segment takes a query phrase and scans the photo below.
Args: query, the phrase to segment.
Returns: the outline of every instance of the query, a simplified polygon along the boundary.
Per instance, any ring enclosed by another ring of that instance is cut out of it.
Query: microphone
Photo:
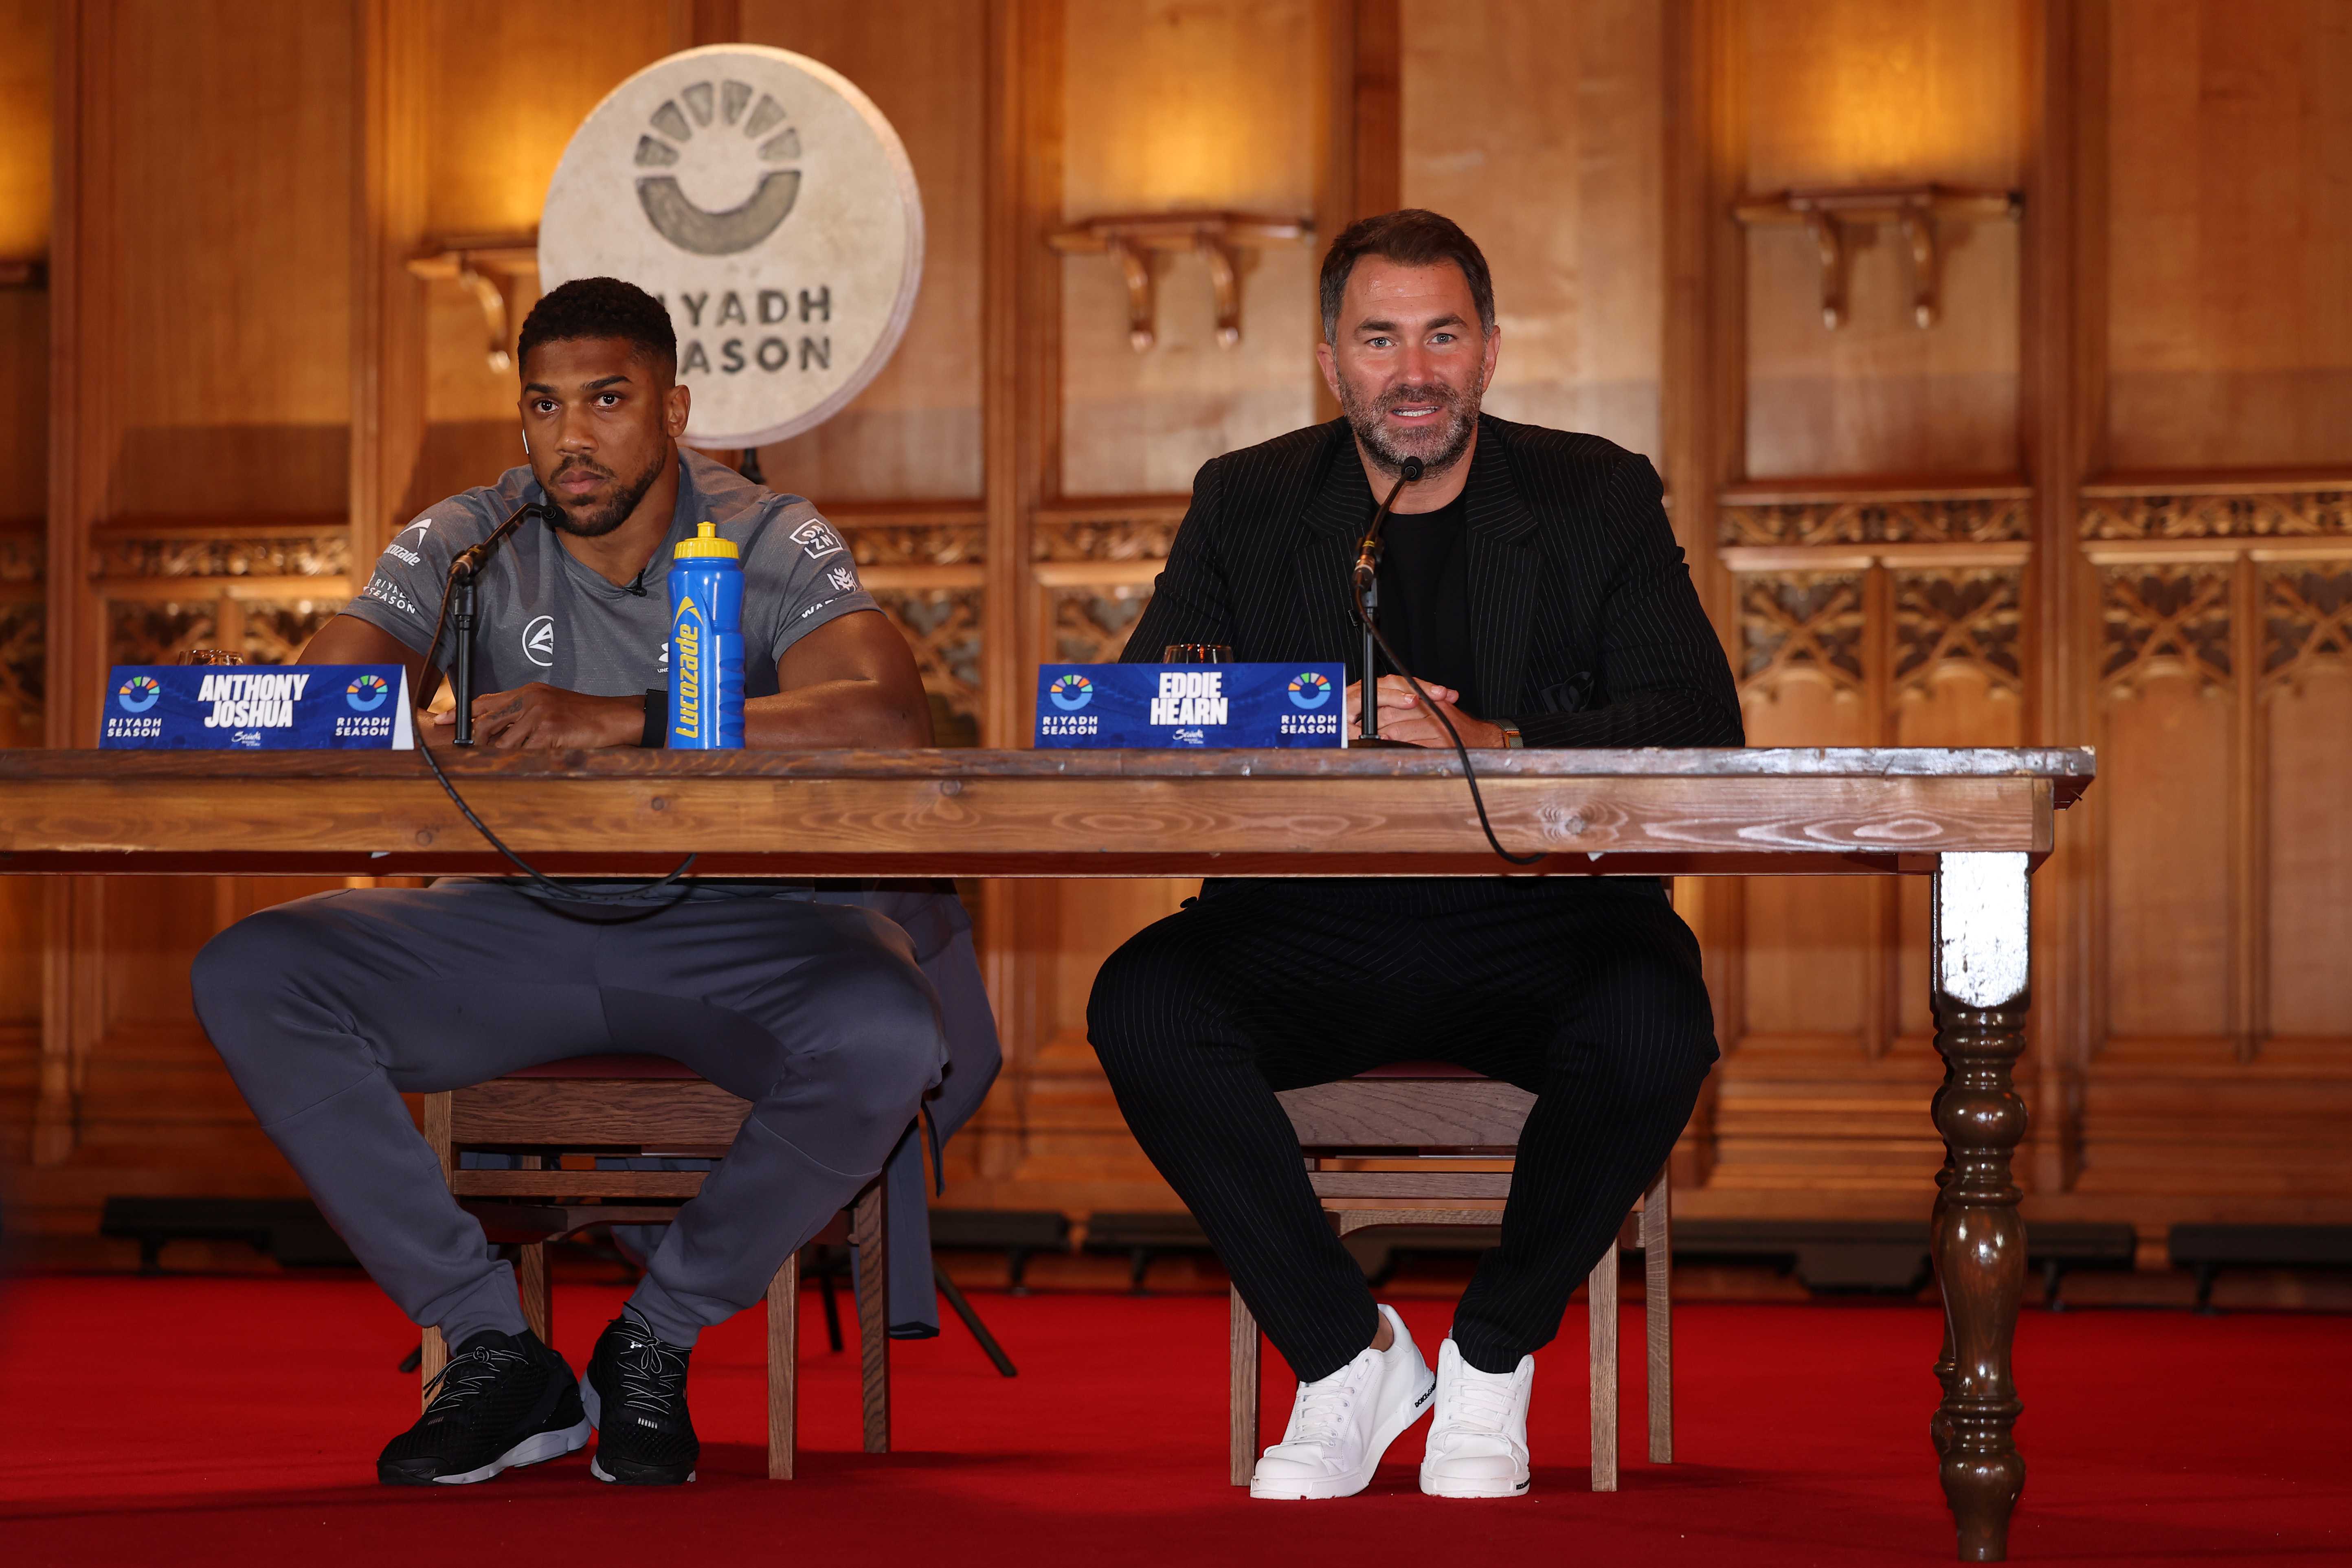
[[[1381,548],[1380,538],[1384,524],[1404,485],[1423,478],[1423,466],[1420,458],[1408,457],[1401,467],[1399,478],[1378,509],[1360,548],[1360,552],[1353,573],[1354,588],[1360,596],[1375,583]]]
[[[438,651],[444,628],[451,619],[454,604],[456,629],[452,679],[456,731],[453,744],[469,747],[473,744],[471,705],[473,697],[472,635],[475,619],[475,582],[497,551],[527,517],[547,517],[549,509],[540,503],[526,502],[520,506],[486,538],[454,559],[446,579],[433,638],[425,654],[428,670]]]

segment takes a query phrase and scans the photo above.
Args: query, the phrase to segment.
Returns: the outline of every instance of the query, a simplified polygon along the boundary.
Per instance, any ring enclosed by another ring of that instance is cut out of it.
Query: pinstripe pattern
[[[1502,1373],[1552,1338],[1567,1304],[1685,1124],[1716,1050],[1696,942],[1654,881],[1596,883],[1584,898],[1526,902],[1488,881],[1448,884],[1449,897],[1333,901],[1308,886],[1276,881],[1234,883],[1145,930],[1113,954],[1098,976],[1087,1013],[1090,1035],[1131,1131],[1199,1220],[1267,1334],[1302,1380],[1328,1375],[1362,1351],[1377,1326],[1363,1275],[1322,1217],[1275,1091],[1348,1077],[1390,1060],[1447,1059],[1519,1085],[1539,1097],[1523,1131],[1499,1247],[1485,1256],[1457,1310],[1454,1335],[1472,1365]]]
[[[1482,417],[1467,484],[1465,550],[1478,689],[1501,710],[1475,717],[1517,721],[1528,746],[1740,745],[1744,739],[1733,679],[1664,515],[1660,482],[1647,460],[1599,437]],[[1372,508],[1343,419],[1218,458],[1204,466],[1153,597],[1126,646],[1129,661],[1154,662],[1171,642],[1225,643],[1241,661],[1345,661],[1355,680],[1361,651],[1347,594],[1356,545]]]
[[[1484,1258],[1455,1314],[1456,1342],[1473,1366],[1501,1373],[1553,1337],[1567,1302],[1680,1133],[1717,1051],[1696,944],[1654,882],[1503,879],[1208,883],[1202,899],[1131,939],[1097,976],[1088,1030],[1132,1131],[1200,1221],[1265,1331],[1302,1380],[1333,1373],[1370,1342],[1377,1320],[1360,1272],[1321,1216],[1276,1090],[1346,1077],[1395,1059],[1446,1058],[1521,1085],[1539,1097],[1524,1131],[1500,1246]],[[1537,746],[1738,745],[1744,741],[1733,679],[1663,514],[1660,483],[1648,462],[1602,439],[1483,418],[1467,486],[1465,537],[1474,661],[1480,690]],[[1226,643],[1243,661],[1345,661],[1357,679],[1360,647],[1346,584],[1371,502],[1343,421],[1332,421],[1209,462],[1126,657],[1151,662],[1170,642]]]

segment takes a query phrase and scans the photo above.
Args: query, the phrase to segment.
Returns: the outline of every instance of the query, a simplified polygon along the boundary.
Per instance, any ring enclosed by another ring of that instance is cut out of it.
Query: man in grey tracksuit
[[[665,888],[485,879],[319,895],[262,911],[222,932],[197,958],[192,976],[198,1015],[259,1120],[373,1277],[415,1321],[441,1328],[454,1356],[425,1414],[380,1456],[379,1479],[392,1483],[467,1482],[577,1449],[602,1429],[591,1471],[602,1479],[661,1485],[692,1479],[698,1449],[685,1401],[688,1358],[701,1329],[761,1300],[775,1269],[893,1158],[919,1182],[920,1152],[908,1132],[928,1096],[943,1135],[971,1115],[996,1071],[998,1053],[962,909],[950,891],[702,879]],[[658,746],[664,729],[670,548],[706,521],[738,547],[745,576],[745,743],[768,747],[928,746],[930,711],[909,652],[860,584],[845,542],[805,500],[772,494],[677,444],[688,415],[669,321],[660,303],[631,285],[603,278],[568,283],[541,300],[520,332],[521,412],[530,464],[433,508],[394,537],[364,590],[304,650],[304,663],[403,663],[420,703],[455,657],[436,622],[450,563],[526,502],[546,509],[511,535],[478,578],[477,743],[490,747]],[[525,1327],[512,1273],[455,1201],[399,1096],[462,1087],[552,1059],[616,1051],[667,1055],[752,1104],[735,1142],[653,1250],[643,1281],[600,1340],[583,1380]],[[425,743],[447,743],[446,720],[420,721]]]

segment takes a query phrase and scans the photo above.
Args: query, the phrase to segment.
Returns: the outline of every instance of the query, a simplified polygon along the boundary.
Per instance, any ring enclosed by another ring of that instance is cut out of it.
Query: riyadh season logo
[[[1087,706],[1093,695],[1092,682],[1083,674],[1070,672],[1058,678],[1048,687],[1048,697],[1055,707],[1065,711],[1076,711]]]
[[[383,705],[389,694],[389,684],[381,675],[365,674],[352,681],[346,688],[346,701],[352,710],[361,712],[373,711]]]
[[[151,709],[160,700],[161,687],[153,678],[142,675],[131,678],[117,690],[118,705],[126,712],[140,713]]]
[[[1330,699],[1332,689],[1329,679],[1318,672],[1307,671],[1296,676],[1287,685],[1287,696],[1296,708],[1310,710],[1320,708]]]
[[[774,231],[794,205],[803,176],[798,169],[773,166],[797,161],[802,154],[798,131],[786,124],[787,113],[772,96],[761,92],[754,105],[751,84],[732,80],[694,82],[663,103],[648,117],[652,134],[640,134],[633,161],[643,173],[635,182],[639,204],[656,232],[680,249],[702,256],[725,256],[751,249]],[[722,211],[707,210],[686,195],[676,174],[655,172],[681,165],[698,128],[706,132],[703,148],[719,150],[718,166],[738,176],[756,173],[756,184],[742,203]],[[740,138],[731,147],[721,137],[730,128]],[[755,162],[753,170],[740,168],[747,159]]]
[[[541,668],[551,668],[554,661],[554,636],[551,616],[543,615],[532,619],[525,627],[522,637],[523,651],[531,663]]]

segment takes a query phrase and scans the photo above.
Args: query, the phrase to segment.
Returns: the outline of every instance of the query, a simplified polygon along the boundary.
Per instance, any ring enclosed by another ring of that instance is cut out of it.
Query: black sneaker
[[[388,1445],[378,1459],[379,1481],[394,1485],[467,1484],[486,1480],[506,1469],[555,1458],[585,1447],[590,1430],[568,1363],[528,1331],[517,1337],[486,1330],[468,1340],[427,1388],[434,1394],[416,1424]]]
[[[601,1433],[590,1473],[604,1481],[642,1485],[672,1485],[694,1481],[699,1449],[685,1399],[690,1350],[661,1342],[634,1310],[626,1309],[601,1335],[580,1388],[588,1418]]]

